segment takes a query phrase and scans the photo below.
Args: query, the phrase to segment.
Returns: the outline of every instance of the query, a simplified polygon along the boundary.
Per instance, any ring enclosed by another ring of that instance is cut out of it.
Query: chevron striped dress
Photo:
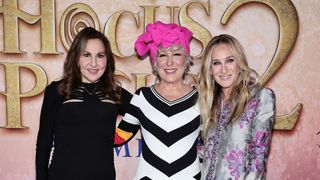
[[[200,179],[201,174],[200,171],[199,159],[197,153],[197,139],[199,132],[200,119],[199,112],[195,109],[195,104],[198,94],[196,88],[186,95],[174,101],[169,101],[164,98],[155,90],[154,86],[141,88],[136,92],[131,101],[127,112],[116,130],[115,143],[120,144],[128,140],[140,129],[142,134],[142,154],[140,157],[135,177],[136,180],[146,180],[150,179],[155,180],[167,180],[165,179],[183,180]]]

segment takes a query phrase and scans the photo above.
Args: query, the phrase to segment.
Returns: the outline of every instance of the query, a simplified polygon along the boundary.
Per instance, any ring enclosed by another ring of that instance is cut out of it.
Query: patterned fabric
[[[227,123],[231,112],[230,102],[225,104],[223,107],[222,112],[219,116],[217,125],[211,129],[205,139],[203,171],[202,180],[208,180],[219,179],[217,180],[232,179],[236,180],[245,179],[265,179],[267,158],[270,146],[272,130],[275,117],[275,96],[271,89],[263,88],[249,101],[245,109],[245,111],[238,121],[231,123]]]
[[[140,127],[142,138],[142,155],[140,156],[136,174],[134,179],[140,180],[141,179],[163,180],[170,179],[178,180],[187,179],[200,179],[201,174],[200,171],[199,159],[197,153],[197,140],[200,128],[200,118],[199,113],[195,108],[195,104],[197,97],[197,92],[195,88],[190,93],[183,97],[173,101],[169,101],[164,98],[152,86],[148,88],[142,88],[136,92],[131,101],[131,105],[119,125],[118,128],[124,131],[131,132],[133,127]]]
[[[204,151],[206,160],[211,160],[211,166],[209,167],[209,171],[207,179],[209,180],[213,180],[216,158],[219,148],[219,146],[222,134],[222,129],[227,125],[227,121],[230,114],[231,108],[230,104],[232,103],[228,102],[223,106],[222,113],[220,113],[220,121],[218,121],[217,128],[214,135],[209,137],[208,143]]]

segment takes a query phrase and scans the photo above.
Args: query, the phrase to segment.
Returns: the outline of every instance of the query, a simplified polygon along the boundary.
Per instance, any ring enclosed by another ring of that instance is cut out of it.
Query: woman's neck
[[[193,89],[193,87],[191,85],[183,83],[164,83],[160,82],[154,86],[158,93],[165,98],[170,101],[178,99],[186,95],[192,91]]]
[[[182,89],[186,88],[186,84],[182,82],[172,83],[161,82],[156,84],[156,88],[159,88],[160,89],[172,91],[173,89],[173,91],[179,89],[181,90]]]
[[[223,101],[225,102],[230,99],[231,89],[224,89],[222,92],[223,97]]]

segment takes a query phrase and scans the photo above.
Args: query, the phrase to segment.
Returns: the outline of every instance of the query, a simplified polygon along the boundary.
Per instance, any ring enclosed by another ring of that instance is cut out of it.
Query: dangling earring
[[[183,77],[183,83],[186,84],[186,79],[188,74],[185,70]]]

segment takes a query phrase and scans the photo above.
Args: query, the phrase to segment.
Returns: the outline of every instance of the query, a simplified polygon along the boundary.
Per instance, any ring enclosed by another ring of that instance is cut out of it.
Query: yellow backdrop
[[[153,84],[154,80],[148,59],[140,60],[134,54],[133,43],[139,34],[143,32],[147,23],[158,21],[178,23],[187,27],[193,31],[194,37],[191,43],[191,53],[195,58],[188,81],[192,81],[198,75],[203,48],[213,36],[223,33],[228,33],[238,38],[244,47],[250,64],[261,76],[261,82],[274,90],[277,98],[277,117],[268,166],[267,179],[300,179],[305,178],[316,179],[320,171],[320,127],[318,117],[320,117],[319,104],[320,94],[319,89],[320,77],[315,71],[320,68],[320,64],[317,59],[320,55],[317,45],[319,41],[320,3],[316,0],[303,1],[295,0],[187,0],[154,1],[146,0],[131,1],[123,0],[97,1],[51,0],[1,0],[0,5],[0,95],[0,135],[0,179],[9,180],[34,179],[35,175],[34,163],[36,138],[39,124],[39,117],[43,96],[43,91],[46,85],[61,76],[63,63],[66,53],[75,34],[85,26],[92,26],[104,33],[110,39],[116,59],[117,76],[124,88],[133,93],[137,88]],[[125,180],[133,178],[139,152],[139,134],[128,145],[121,148],[115,149],[115,162],[118,180]]]

